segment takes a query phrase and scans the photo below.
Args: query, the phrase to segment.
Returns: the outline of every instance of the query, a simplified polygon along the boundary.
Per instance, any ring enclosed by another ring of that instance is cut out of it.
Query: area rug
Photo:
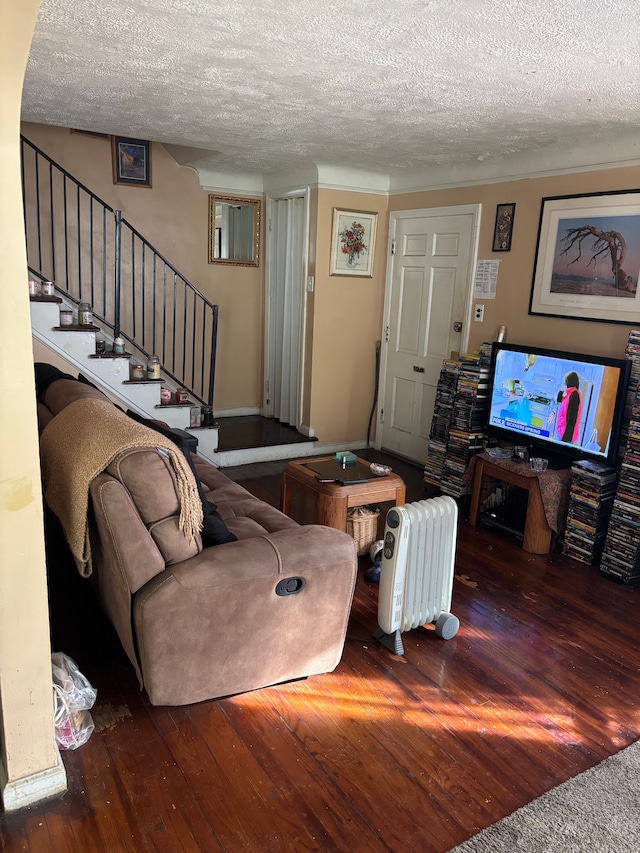
[[[587,771],[564,783],[454,848],[450,853],[552,853],[615,853],[637,853],[640,849],[640,740]]]

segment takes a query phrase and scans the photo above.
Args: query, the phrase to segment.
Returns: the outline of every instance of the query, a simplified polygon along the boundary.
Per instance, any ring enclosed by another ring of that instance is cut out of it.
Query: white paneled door
[[[378,424],[380,438],[376,445],[424,465],[437,385],[443,359],[467,346],[479,208],[473,207],[432,211],[399,212],[391,215],[393,252],[387,286],[381,384],[382,398]]]

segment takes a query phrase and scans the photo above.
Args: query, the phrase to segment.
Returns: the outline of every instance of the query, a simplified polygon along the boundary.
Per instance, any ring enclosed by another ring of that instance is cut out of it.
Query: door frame
[[[478,203],[443,207],[391,211],[389,217],[389,226],[383,316],[381,339],[381,356],[380,360],[374,448],[380,449],[382,445],[382,436],[383,426],[381,416],[382,409],[381,401],[385,399],[388,353],[388,331],[390,324],[391,296],[391,287],[393,279],[395,255],[393,249],[398,221],[416,218],[471,214],[470,259],[467,280],[467,292],[465,302],[465,313],[461,338],[461,351],[467,351],[471,323],[475,273],[477,262],[482,204]]]
[[[275,237],[272,227],[272,213],[275,202],[286,199],[300,197],[304,199],[303,254],[303,270],[301,312],[300,320],[301,358],[296,420],[296,430],[301,428],[304,390],[304,374],[306,351],[307,286],[304,275],[308,269],[309,247],[310,199],[309,186],[283,192],[266,193],[266,201],[267,237],[265,241],[265,278],[264,301],[263,393],[261,413],[265,417],[274,417],[274,407],[269,390],[274,378],[273,351],[271,320],[273,265],[272,260],[275,248],[273,244]]]

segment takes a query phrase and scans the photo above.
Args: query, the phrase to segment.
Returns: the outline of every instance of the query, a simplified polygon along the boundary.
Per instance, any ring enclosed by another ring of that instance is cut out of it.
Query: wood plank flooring
[[[419,629],[403,635],[405,654],[398,658],[370,639],[376,624],[377,587],[362,579],[370,561],[363,557],[343,660],[334,673],[226,699],[180,708],[151,707],[107,624],[86,599],[80,613],[65,612],[73,579],[52,571],[52,619],[55,645],[62,641],[98,690],[95,733],[81,749],[62,753],[70,788],[63,797],[0,819],[0,838],[3,851],[109,851],[225,851],[296,851],[348,851],[352,853],[442,853],[551,788],[604,759],[640,737],[639,594],[556,552],[540,557],[522,552],[517,541],[497,532],[469,526],[461,511],[453,608],[462,625],[451,641],[439,640],[431,629]],[[259,496],[277,505],[282,461],[227,469],[226,473]],[[391,458],[391,464],[408,484],[407,501],[427,497],[418,468]]]

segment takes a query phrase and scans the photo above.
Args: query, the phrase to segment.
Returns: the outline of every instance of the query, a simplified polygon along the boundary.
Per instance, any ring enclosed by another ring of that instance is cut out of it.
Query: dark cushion
[[[97,388],[97,386],[83,374],[79,372],[77,379],[80,382],[94,388]]]
[[[226,524],[217,511],[216,505],[208,500],[203,490],[190,453],[190,440],[183,435],[181,431],[175,432],[167,426],[155,420],[142,417],[132,410],[127,410],[127,415],[138,422],[164,435],[181,449],[194,475],[203,508],[203,526],[201,532],[202,543],[204,548],[210,547],[228,542],[237,541],[237,537],[229,530]]]
[[[47,363],[37,362],[34,365],[37,401],[44,404],[45,394],[49,386],[54,382],[60,379],[75,380],[73,376],[63,372],[56,367]]]

